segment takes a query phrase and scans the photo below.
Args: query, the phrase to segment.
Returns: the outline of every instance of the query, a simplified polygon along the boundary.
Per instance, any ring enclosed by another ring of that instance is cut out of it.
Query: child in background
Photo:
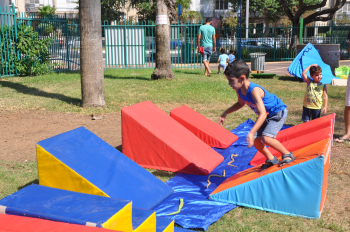
[[[234,52],[233,48],[232,50],[231,48],[229,52],[231,54],[228,56],[229,58],[228,64],[232,63],[235,59]]]
[[[222,48],[220,49],[221,55],[220,55],[218,60],[217,63],[219,63],[218,68],[218,74],[220,74],[220,67],[222,67],[225,72],[226,66],[226,64],[229,58],[229,56],[226,56],[228,55],[224,53],[226,52],[224,48]]]
[[[302,121],[305,122],[321,117],[321,109],[324,101],[324,107],[322,113],[327,113],[328,98],[326,85],[321,83],[322,77],[322,71],[321,67],[315,64],[309,66],[303,71],[302,75],[303,79],[307,84],[307,86],[304,98],[303,106]],[[307,73],[310,69],[310,75],[312,80],[308,79]]]
[[[230,86],[235,90],[238,98],[237,102],[227,109],[220,117],[218,123],[222,125],[227,115],[241,109],[244,105],[248,105],[258,116],[254,126],[250,131],[247,137],[248,147],[252,147],[253,146],[265,156],[267,160],[265,162],[261,167],[262,170],[278,164],[282,166],[292,162],[296,157],[282,145],[275,137],[282,127],[287,117],[288,112],[287,107],[276,95],[270,93],[260,86],[249,81],[249,76],[250,70],[247,64],[241,60],[235,60],[230,64],[229,64],[224,73]],[[270,146],[282,154],[282,159],[281,164],[279,160],[267,149],[266,145]]]

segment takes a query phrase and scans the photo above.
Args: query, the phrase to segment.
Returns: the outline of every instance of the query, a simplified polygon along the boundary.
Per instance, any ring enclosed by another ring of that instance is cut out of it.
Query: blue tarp
[[[302,49],[293,61],[288,68],[289,73],[293,75],[297,78],[301,78],[302,80],[302,71],[310,65],[315,64],[319,65],[322,69],[322,78],[321,82],[325,84],[331,84],[333,78],[334,79],[338,79],[340,78],[334,76],[329,65],[325,64],[322,60],[321,57],[318,52],[313,45],[309,43]],[[310,72],[306,73],[310,79]]]
[[[209,174],[221,175],[225,169],[226,177],[211,177],[210,180],[211,184],[208,189],[206,188],[208,176],[203,176],[184,174],[178,174],[165,183],[174,189],[174,193],[154,209],[157,213],[157,216],[163,216],[174,219],[176,224],[178,224],[184,228],[201,228],[205,230],[213,223],[222,217],[227,212],[235,208],[237,205],[208,200],[209,194],[215,189],[227,178],[235,174],[251,167],[249,163],[257,151],[254,147],[250,148],[247,148],[246,136],[255,123],[250,119],[241,124],[235,129],[230,132],[235,134],[240,138],[227,149],[221,149],[213,148],[225,158],[225,160]],[[184,201],[184,205],[180,213],[169,216],[165,216],[167,214],[178,211],[179,201],[181,197]],[[231,154],[239,154],[234,159],[233,165],[238,166],[236,167],[226,165],[231,161]]]

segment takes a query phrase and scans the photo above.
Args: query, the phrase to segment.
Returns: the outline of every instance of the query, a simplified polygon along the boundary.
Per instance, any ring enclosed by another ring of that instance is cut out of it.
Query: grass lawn
[[[175,80],[169,81],[164,80],[156,81],[151,80],[152,69],[131,69],[113,70],[105,70],[105,95],[107,106],[103,108],[91,109],[84,109],[80,107],[81,92],[80,83],[80,73],[62,73],[33,77],[14,77],[0,79],[0,116],[2,111],[9,111],[42,110],[61,113],[72,112],[82,114],[107,114],[113,112],[120,112],[121,108],[130,105],[147,100],[151,101],[167,113],[172,109],[185,104],[212,120],[216,122],[220,114],[237,100],[236,94],[227,83],[226,78],[222,75],[203,76],[203,71],[190,69],[180,70],[173,70],[176,76]],[[327,200],[321,219],[317,220],[286,216],[243,207],[239,207],[226,214],[218,221],[209,227],[208,231],[331,231],[350,231],[350,185],[350,179],[349,162],[344,155],[350,148],[349,144],[334,144],[332,152],[332,165],[330,169]],[[289,112],[286,124],[293,125],[300,124],[302,105],[306,85],[289,76],[277,76],[271,79],[259,79],[251,78],[252,82],[257,83],[278,96],[288,107]],[[38,183],[36,163],[32,161],[21,163],[0,160],[0,199],[31,183]],[[328,86],[329,105],[327,113],[337,113],[335,129],[335,137],[345,133],[343,115],[346,87]],[[224,125],[226,129],[231,130],[249,118],[255,120],[256,115],[246,106],[239,111],[228,116]],[[157,174],[158,178],[165,181],[172,176],[164,171],[164,175]]]

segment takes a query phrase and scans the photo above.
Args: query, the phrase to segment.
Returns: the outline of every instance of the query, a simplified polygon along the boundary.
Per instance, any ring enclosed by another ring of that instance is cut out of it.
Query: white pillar
[[[249,25],[248,27],[249,23],[249,0],[246,0],[246,37],[248,40],[248,29]]]

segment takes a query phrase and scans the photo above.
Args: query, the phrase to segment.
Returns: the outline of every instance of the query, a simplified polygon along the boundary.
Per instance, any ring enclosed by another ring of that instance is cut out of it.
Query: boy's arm
[[[265,121],[267,117],[267,114],[265,106],[262,100],[262,99],[264,96],[264,91],[260,88],[254,88],[252,92],[252,96],[255,102],[255,104],[259,113],[259,115],[253,127],[250,131],[247,137],[248,147],[252,147],[254,144],[254,135],[263,124]]]
[[[213,52],[212,50],[213,54],[216,50],[216,37],[215,33],[214,33],[212,37],[213,43]],[[215,32],[215,30],[213,31]]]
[[[236,92],[238,99],[238,101],[233,105],[225,111],[223,112],[218,121],[218,124],[222,126],[225,119],[227,115],[228,114],[229,114],[238,110],[244,106],[245,104],[245,102],[240,97],[237,91]]]
[[[196,49],[198,52],[199,48],[201,36],[201,33],[199,33],[198,36],[197,41],[197,45]]]
[[[325,86],[323,95],[324,103],[324,107],[322,111],[325,115],[327,112],[328,101],[327,86]]]
[[[308,84],[310,83],[310,79],[308,78],[307,73],[312,66],[319,66],[316,64],[312,64],[314,65],[311,65],[304,69],[304,71],[302,73],[302,77],[304,81]]]

